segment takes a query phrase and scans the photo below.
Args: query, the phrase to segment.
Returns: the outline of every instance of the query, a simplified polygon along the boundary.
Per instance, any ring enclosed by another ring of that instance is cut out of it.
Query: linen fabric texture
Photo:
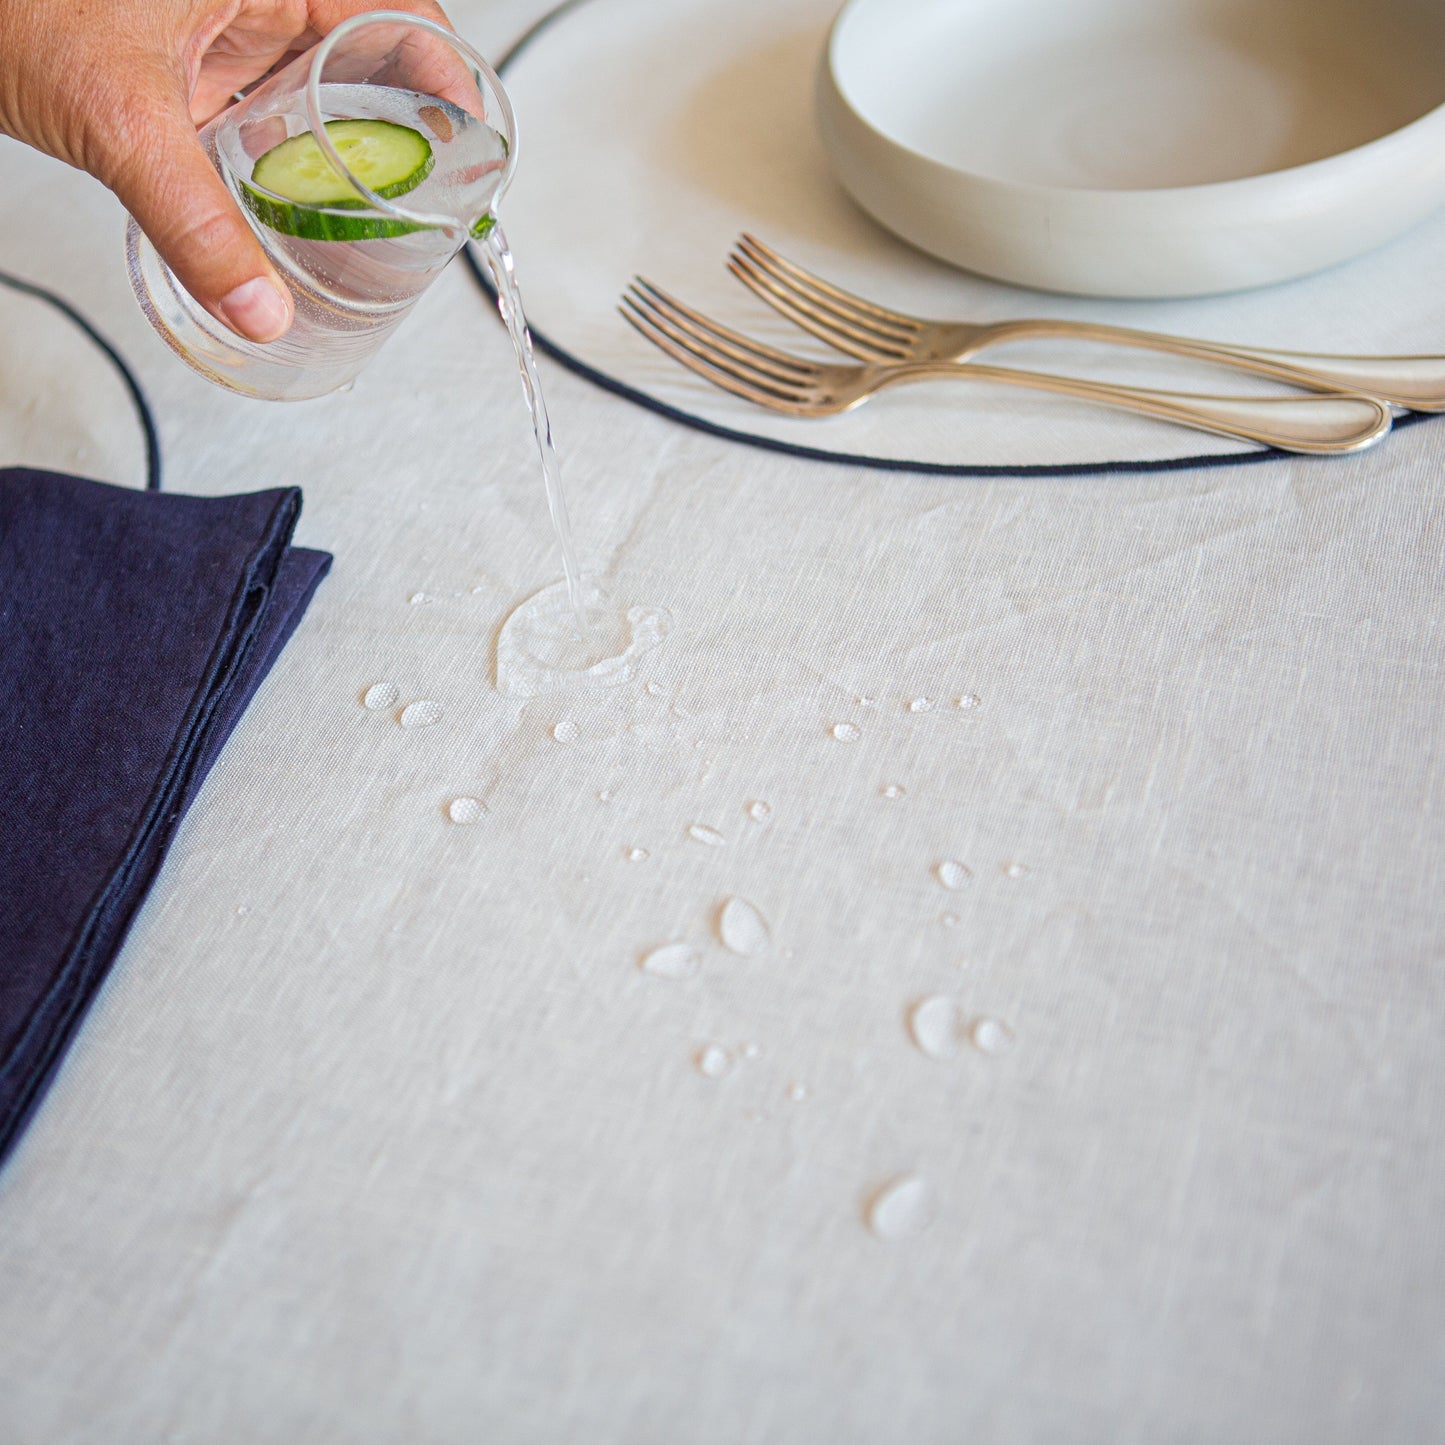
[[[45,1093],[162,862],[171,837],[229,734],[302,615],[332,559],[323,553],[288,546],[302,502],[296,488],[209,499],[129,490],[50,471],[0,470],[0,735],[7,753],[0,799],[0,1163],[12,1147]]]

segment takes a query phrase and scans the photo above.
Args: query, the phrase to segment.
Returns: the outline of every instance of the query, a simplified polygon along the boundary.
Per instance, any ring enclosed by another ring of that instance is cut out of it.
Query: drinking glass
[[[437,22],[400,12],[376,11],[346,20],[203,128],[199,138],[294,298],[295,321],[283,338],[264,344],[242,339],[209,314],[185,290],[132,219],[126,237],[128,273],[141,308],[156,331],[178,356],[210,381],[252,398],[299,401],[344,387],[360,372],[439,272],[470,237],[485,237],[516,162],[516,124],[509,101],[493,69],[469,44]],[[354,173],[326,125],[341,120],[379,120],[410,128],[423,137],[432,155],[421,181],[399,193],[381,196]],[[349,198],[322,204],[296,201],[256,181],[257,161],[286,140],[309,133],[336,177],[326,176],[332,192],[351,190]]]

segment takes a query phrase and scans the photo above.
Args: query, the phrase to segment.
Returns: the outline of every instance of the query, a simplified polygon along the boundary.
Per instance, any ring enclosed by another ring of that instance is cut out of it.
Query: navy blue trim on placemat
[[[1294,455],[1276,448],[1260,448],[1240,453],[1215,453],[1176,458],[1049,464],[978,464],[911,461],[831,451],[732,429],[671,405],[606,372],[601,371],[534,328],[529,328],[535,347],[577,375],[608,392],[666,418],[712,436],[795,457],[882,470],[925,474],[985,477],[1061,477],[1123,473],[1153,473],[1251,464]],[[507,69],[543,33],[589,0],[566,0],[531,25],[494,64],[498,74],[505,79]],[[495,303],[496,293],[469,245],[463,249],[463,259],[475,283]],[[1395,419],[1395,430],[1432,419],[1433,413],[1406,412]]]
[[[144,434],[147,458],[146,490],[157,491],[162,490],[162,459],[158,432],[150,405],[137,379],[120,353],[84,315],[62,297],[46,289],[0,270],[0,285],[48,304],[62,313],[98,347],[113,365],[127,388]]]

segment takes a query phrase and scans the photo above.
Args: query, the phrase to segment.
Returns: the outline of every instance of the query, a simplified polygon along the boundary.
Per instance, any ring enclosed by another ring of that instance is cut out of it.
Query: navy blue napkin
[[[126,489],[48,472],[0,469],[0,1161],[4,1160],[41,1099],[114,959],[181,819],[234,725],[302,615],[332,558],[289,545],[302,500],[295,488],[211,499]]]

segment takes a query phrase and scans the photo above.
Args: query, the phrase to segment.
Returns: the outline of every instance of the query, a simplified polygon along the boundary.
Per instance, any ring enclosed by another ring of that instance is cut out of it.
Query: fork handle
[[[1099,323],[1053,320],[1028,320],[1004,323],[990,330],[984,345],[1028,337],[1068,338],[1128,346],[1213,362],[1319,390],[1365,394],[1412,410],[1430,412],[1445,411],[1445,356],[1353,356],[1287,351],[1234,345]]]
[[[1371,396],[1338,394],[1303,396],[1248,398],[1158,391],[969,362],[914,362],[879,369],[877,388],[919,380],[948,378],[992,381],[1085,400],[1203,431],[1304,454],[1327,454],[1358,451],[1375,443],[1390,431],[1393,416],[1387,405]]]

